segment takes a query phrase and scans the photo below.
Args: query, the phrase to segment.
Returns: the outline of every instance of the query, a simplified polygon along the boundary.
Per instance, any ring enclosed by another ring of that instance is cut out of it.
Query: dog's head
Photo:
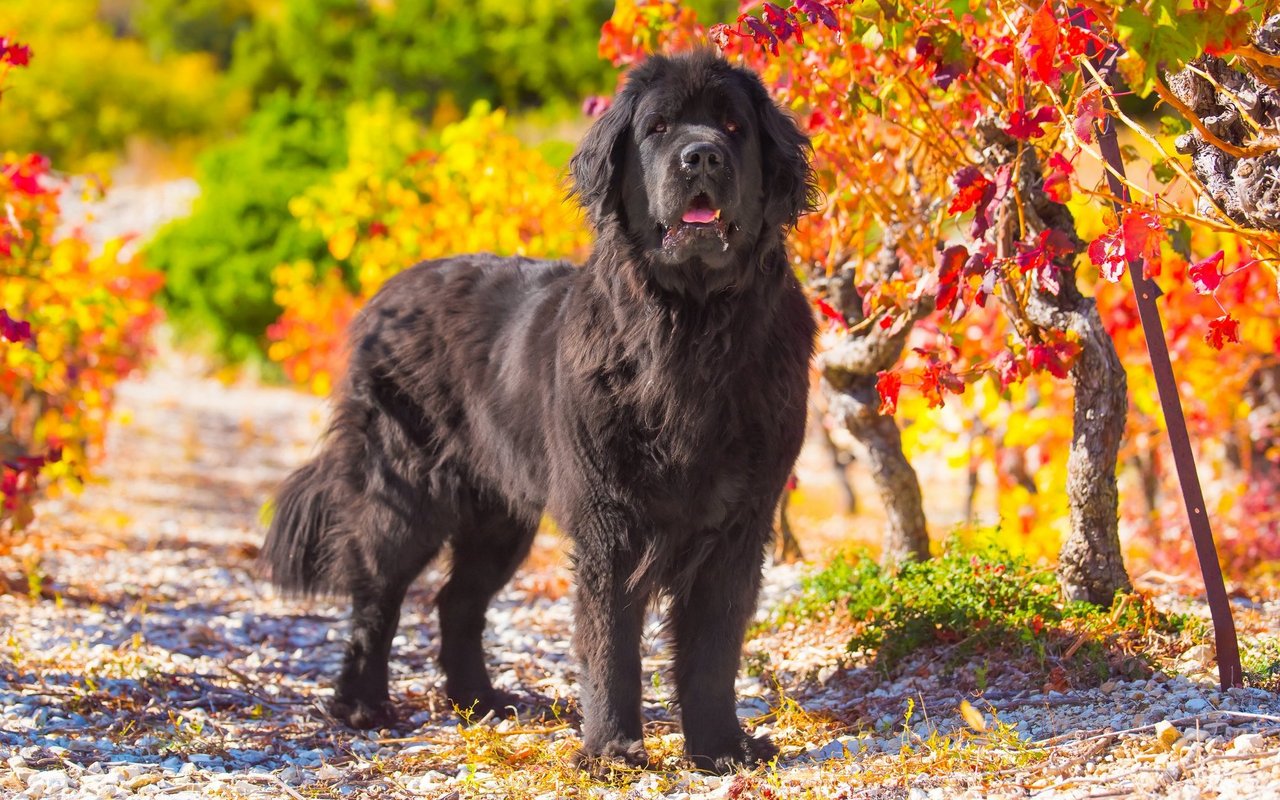
[[[706,51],[677,57],[654,56],[632,71],[610,109],[592,126],[570,163],[574,188],[598,232],[615,225],[660,273],[664,266],[718,271],[745,261],[767,235],[777,236],[812,207],[816,196],[807,136],[773,103],[755,73],[731,65]]]

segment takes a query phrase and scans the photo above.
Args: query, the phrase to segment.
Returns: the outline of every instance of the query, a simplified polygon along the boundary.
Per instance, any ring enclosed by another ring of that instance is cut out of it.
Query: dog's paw
[[[360,699],[337,697],[328,705],[328,713],[335,718],[353,728],[362,730],[387,728],[395,725],[397,718],[394,708],[388,700],[370,702]]]
[[[590,752],[586,747],[579,750],[574,758],[574,765],[599,779],[607,779],[616,771],[622,771],[649,768],[650,758],[640,739],[632,741],[610,741],[597,753]]]
[[[723,775],[733,772],[740,767],[751,767],[769,762],[778,755],[778,749],[767,736],[752,737],[742,733],[729,746],[716,749],[710,752],[698,752],[687,749],[686,756],[697,769]]]

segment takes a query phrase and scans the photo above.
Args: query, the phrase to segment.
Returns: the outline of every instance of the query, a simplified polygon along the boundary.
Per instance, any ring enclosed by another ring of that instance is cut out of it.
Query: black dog
[[[492,688],[481,649],[487,604],[525,557],[544,509],[573,540],[576,581],[575,649],[582,671],[584,757],[643,764],[640,641],[644,612],[655,594],[669,595],[676,686],[688,754],[699,767],[723,771],[776,753],[769,740],[748,738],[737,721],[734,685],[744,633],[754,609],[774,510],[802,442],[814,325],[808,303],[784,256],[784,233],[814,202],[808,140],[772,102],[757,77],[704,52],[677,58],[654,57],[631,72],[612,107],[593,125],[570,164],[576,191],[599,237],[586,266],[475,254],[420,264],[390,279],[351,326],[352,358],[321,454],[284,483],[264,551],[273,581],[289,591],[349,593],[353,599],[353,627],[332,710],[356,728],[388,723],[388,655],[406,588],[447,542],[452,550],[452,574],[439,593],[440,658],[449,698],[462,707],[501,710],[507,699]]]

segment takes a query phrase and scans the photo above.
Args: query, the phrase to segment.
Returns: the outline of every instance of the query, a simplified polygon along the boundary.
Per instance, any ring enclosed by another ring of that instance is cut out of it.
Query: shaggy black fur
[[[332,710],[356,728],[388,723],[388,654],[407,587],[447,542],[452,550],[452,573],[440,592],[441,661],[449,697],[460,706],[501,711],[508,700],[493,689],[484,662],[481,637],[488,603],[525,557],[544,510],[573,539],[576,582],[575,650],[582,668],[584,758],[597,765],[616,759],[643,765],[640,640],[645,609],[658,593],[670,597],[668,625],[687,753],[701,767],[722,771],[771,756],[772,743],[745,735],[736,716],[734,685],[745,628],[754,610],[773,512],[801,443],[814,325],[808,305],[784,255],[784,233],[814,202],[807,139],[771,101],[756,76],[705,53],[653,59],[632,71],[610,110],[593,125],[570,164],[576,191],[599,237],[586,266],[475,254],[419,264],[389,280],[352,325],[352,359],[321,454],[283,484],[263,554],[274,582],[288,591],[352,595],[353,627]]]

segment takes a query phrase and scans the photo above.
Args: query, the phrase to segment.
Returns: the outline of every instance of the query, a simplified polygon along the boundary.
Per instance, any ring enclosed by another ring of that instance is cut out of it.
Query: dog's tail
[[[335,491],[337,487],[331,470],[326,469],[321,457],[291,473],[276,494],[269,530],[260,557],[273,584],[290,594],[314,595],[343,593],[347,590],[338,577],[337,563],[341,533],[337,518],[340,505],[336,502]]]

